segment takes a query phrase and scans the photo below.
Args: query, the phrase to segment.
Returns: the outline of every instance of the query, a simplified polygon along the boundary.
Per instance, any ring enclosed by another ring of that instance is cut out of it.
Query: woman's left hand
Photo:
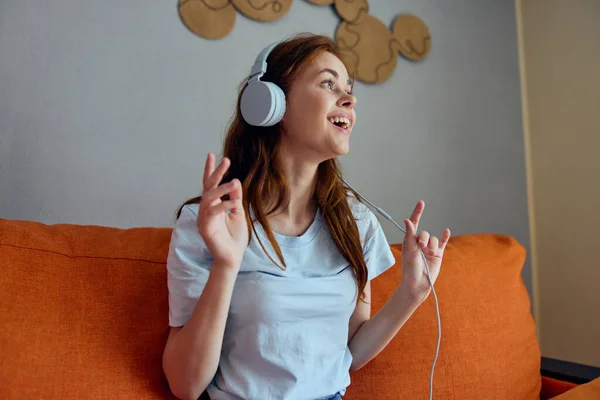
[[[423,252],[429,266],[431,282],[435,283],[439,274],[445,249],[451,234],[449,229],[445,229],[440,239],[424,231],[417,234],[418,227],[425,205],[423,201],[419,201],[416,206],[410,218],[404,220],[406,228],[406,232],[403,243],[402,254],[402,279],[400,286],[407,290],[411,298],[420,304],[426,299],[431,291],[431,287],[427,275],[427,269],[421,251]]]

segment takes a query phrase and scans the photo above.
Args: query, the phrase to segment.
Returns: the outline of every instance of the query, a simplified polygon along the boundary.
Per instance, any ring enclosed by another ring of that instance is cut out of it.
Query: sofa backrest
[[[0,265],[2,269],[0,299],[3,309],[0,318],[0,356],[2,368],[0,387],[0,399],[32,398],[63,399],[103,398],[120,399],[166,399],[170,393],[161,369],[161,356],[168,333],[167,318],[168,309],[166,283],[165,262],[171,230],[151,228],[125,230],[94,226],[60,225],[48,226],[36,223],[0,220]]]
[[[97,226],[53,225],[0,219],[0,305],[0,398],[61,398],[161,399],[172,398],[161,368],[161,356],[168,333],[168,307],[165,264],[171,232],[168,228],[121,229]],[[447,248],[445,262],[436,285],[442,321],[442,343],[435,371],[434,397],[442,399],[537,399],[541,382],[539,371],[540,355],[528,297],[520,275],[525,255],[524,248],[508,236],[483,234],[453,237]],[[352,374],[352,383],[344,399],[428,399],[429,372],[434,356],[437,334],[434,304],[431,295],[385,350],[367,366]],[[398,265],[372,282],[374,314],[394,290],[401,277],[401,246],[393,245]]]

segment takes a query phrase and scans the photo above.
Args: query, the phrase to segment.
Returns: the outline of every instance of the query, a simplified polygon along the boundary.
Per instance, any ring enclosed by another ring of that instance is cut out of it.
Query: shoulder
[[[373,211],[352,194],[348,194],[348,202],[355,218],[363,246],[363,250],[369,273],[369,280],[373,279],[386,270],[395,263],[395,259],[388,243],[386,237],[379,220]]]
[[[182,219],[187,219],[192,218],[196,219],[198,216],[199,204],[200,203],[196,202],[195,203],[191,203],[183,205],[181,208],[180,217],[176,220],[178,221]]]
[[[186,236],[192,236],[199,235],[197,227],[197,223],[199,204],[197,203],[190,204],[186,204],[182,206],[178,217],[175,222],[173,231],[172,236],[172,240],[179,239]]]
[[[362,241],[367,241],[374,233],[380,225],[380,221],[372,210],[355,196],[351,193],[348,193],[347,199],[350,209],[357,224]]]
[[[197,222],[199,205],[198,203],[191,203],[183,206],[179,216],[175,222],[174,227],[172,231],[170,244],[169,261],[173,261],[174,258],[184,258],[193,256],[195,258],[208,256],[206,246],[198,230]]]
[[[368,225],[379,222],[378,218],[372,210],[365,204],[353,195],[354,194],[349,193],[347,197],[347,201],[349,205],[351,211],[360,228],[361,225]]]

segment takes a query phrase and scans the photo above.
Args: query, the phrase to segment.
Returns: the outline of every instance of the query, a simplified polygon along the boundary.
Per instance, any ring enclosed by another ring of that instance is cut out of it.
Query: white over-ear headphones
[[[243,93],[240,104],[242,116],[247,123],[254,126],[268,127],[276,124],[282,119],[286,109],[286,104],[285,95],[280,87],[271,82],[265,82],[260,80],[266,71],[267,67],[267,58],[272,49],[280,42],[276,42],[268,46],[258,54],[254,64],[251,69],[251,73],[248,79],[248,84]]]

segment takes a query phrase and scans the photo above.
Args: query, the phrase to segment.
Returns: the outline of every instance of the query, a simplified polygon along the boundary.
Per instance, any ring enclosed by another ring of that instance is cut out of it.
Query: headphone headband
[[[268,56],[274,47],[275,47],[280,43],[276,42],[269,45],[260,52],[257,56],[254,64],[251,69],[251,73],[249,79],[259,79],[266,73],[267,67],[267,60]]]

